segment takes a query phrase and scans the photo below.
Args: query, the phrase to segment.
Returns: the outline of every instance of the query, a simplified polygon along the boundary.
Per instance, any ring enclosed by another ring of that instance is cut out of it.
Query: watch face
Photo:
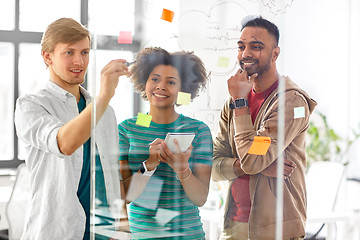
[[[230,103],[229,105],[230,109],[240,108],[247,107],[248,105],[248,100],[246,99],[235,99],[235,101]]]
[[[233,102],[235,103],[235,108],[240,108],[248,106],[248,101],[245,99],[237,99]]]
[[[245,101],[244,100],[246,99],[237,99],[234,101],[235,105],[236,108],[240,108],[245,106]]]

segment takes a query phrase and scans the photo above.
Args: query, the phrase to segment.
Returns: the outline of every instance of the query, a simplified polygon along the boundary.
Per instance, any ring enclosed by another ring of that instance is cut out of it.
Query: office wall
[[[161,46],[172,51],[180,50],[193,51],[203,60],[210,75],[210,80],[208,86],[190,106],[183,106],[177,109],[185,114],[201,119],[206,122],[214,133],[216,133],[218,116],[224,102],[228,97],[226,80],[238,69],[236,57],[237,53],[237,42],[240,32],[242,19],[248,15],[261,15],[277,24],[280,30],[280,46],[281,52],[277,62],[280,74],[287,75],[301,87],[307,91],[318,103],[316,110],[326,115],[329,124],[344,139],[353,139],[352,129],[360,130],[359,81],[360,75],[358,67],[359,61],[356,56],[360,53],[358,45],[360,38],[360,4],[356,1],[328,0],[283,0],[279,1],[261,0],[212,1],[202,0],[183,0],[181,1],[146,1],[144,11],[143,46]],[[359,177],[360,164],[356,157],[360,154],[357,150],[359,143],[355,143],[346,161],[350,161],[349,175]],[[175,11],[174,22],[156,21],[163,7]],[[143,112],[148,108],[147,104],[143,102]]]

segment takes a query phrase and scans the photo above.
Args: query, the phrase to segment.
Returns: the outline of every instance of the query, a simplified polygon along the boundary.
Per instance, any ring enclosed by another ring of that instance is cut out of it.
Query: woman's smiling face
[[[178,93],[181,89],[181,80],[177,69],[170,65],[157,65],[150,74],[146,83],[145,90],[146,95],[149,101],[150,105],[157,107],[164,108],[173,107],[177,100]]]

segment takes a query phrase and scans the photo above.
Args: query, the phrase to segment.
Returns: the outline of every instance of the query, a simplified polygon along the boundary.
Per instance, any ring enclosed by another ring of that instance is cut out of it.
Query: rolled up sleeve
[[[59,156],[66,156],[60,152],[57,141],[57,135],[60,128],[63,124],[56,116],[52,115],[40,104],[27,98],[19,98],[16,103],[15,116],[15,123],[17,135],[24,143],[31,146],[39,149],[45,152],[51,153],[55,154]]]
[[[229,115],[228,102],[226,102],[220,116],[219,127],[217,135],[214,141],[214,148],[212,174],[212,178],[214,181],[218,181],[231,180],[237,178],[234,172],[234,164],[237,159],[233,150],[231,146],[232,139],[229,139],[230,125],[229,121],[231,120]]]

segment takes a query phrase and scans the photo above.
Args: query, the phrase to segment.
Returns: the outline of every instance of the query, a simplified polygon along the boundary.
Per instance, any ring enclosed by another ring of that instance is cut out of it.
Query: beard
[[[250,76],[256,73],[260,76],[269,70],[271,66],[271,56],[268,57],[270,58],[266,61],[262,63],[259,60],[255,59],[245,59],[239,60],[239,63],[241,70],[246,71],[249,76]],[[254,65],[248,66],[246,67],[243,62],[245,61],[250,61],[254,62]]]

